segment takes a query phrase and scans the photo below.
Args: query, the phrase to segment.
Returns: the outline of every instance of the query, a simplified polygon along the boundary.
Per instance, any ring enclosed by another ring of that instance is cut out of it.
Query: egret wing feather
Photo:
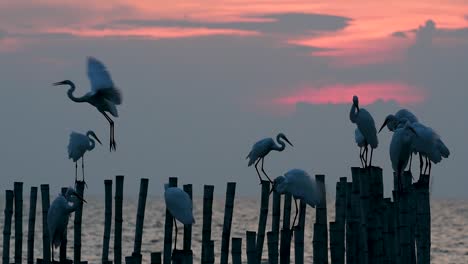
[[[187,193],[181,189],[176,187],[170,187],[165,190],[165,198],[166,206],[169,211],[172,215],[175,218],[185,225],[195,223],[195,220],[193,216],[193,210],[192,201]]]
[[[67,227],[69,219],[69,214],[67,211],[67,207],[68,203],[64,196],[59,195],[52,203],[49,208],[47,217],[48,223],[48,229],[50,236],[52,245],[56,248],[60,246],[63,235]]]
[[[68,151],[69,159],[71,159],[76,162],[78,160],[83,156],[87,149],[89,145],[89,138],[85,135],[76,132],[72,132],[70,135],[68,147]]]
[[[114,87],[114,85],[110,75],[106,68],[104,64],[95,58],[93,57],[88,57],[87,72],[91,85],[92,91],[97,91],[101,89],[108,89]]]
[[[285,181],[287,185],[286,191],[292,194],[296,198],[302,199],[305,202],[314,208],[319,202],[320,196],[318,190],[317,185],[315,181],[308,173],[303,170],[299,169],[292,169],[284,175],[286,179]]]

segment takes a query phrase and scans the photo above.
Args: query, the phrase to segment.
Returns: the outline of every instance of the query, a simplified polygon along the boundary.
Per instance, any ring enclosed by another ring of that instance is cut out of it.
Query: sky
[[[354,125],[348,119],[353,95],[359,95],[361,105],[372,113],[378,127],[382,124],[386,115],[408,107],[422,122],[437,131],[451,151],[451,157],[433,167],[432,196],[439,198],[468,198],[468,178],[465,173],[468,127],[466,119],[468,91],[468,1],[455,0],[439,1],[341,1],[206,0],[162,1],[96,0],[90,1],[22,0],[18,1],[0,1],[0,117],[2,128],[0,155],[1,190],[13,188],[13,181],[24,181],[26,194],[31,186],[49,183],[52,195],[61,186],[73,185],[75,165],[68,158],[66,149],[71,131],[85,132],[92,128],[105,144],[85,155],[85,172],[90,194],[102,195],[104,188],[103,180],[125,174],[125,195],[137,195],[140,177],[150,178],[150,195],[161,195],[168,177],[178,177],[181,184],[194,183],[194,193],[202,196],[202,184],[214,184],[216,194],[224,194],[227,181],[236,181],[239,196],[251,196],[260,193],[255,169],[247,166],[246,156],[254,142],[265,137],[274,137],[281,131],[295,144],[281,153],[271,153],[265,160],[265,167],[270,176],[276,177],[293,168],[301,168],[312,174],[325,174],[327,188],[331,194],[339,177],[350,176],[350,166],[359,166],[359,150],[354,142]],[[123,94],[115,129],[117,152],[110,153],[108,124],[103,116],[88,104],[76,104],[66,97],[66,88],[51,86],[53,82],[70,79],[78,86],[75,95],[85,94],[91,88],[86,73],[86,56],[93,56],[104,62]],[[374,164],[384,168],[385,193],[389,195],[392,180],[389,147],[392,134],[386,130],[379,134],[379,146],[374,152]],[[418,173],[417,162],[413,168]]]

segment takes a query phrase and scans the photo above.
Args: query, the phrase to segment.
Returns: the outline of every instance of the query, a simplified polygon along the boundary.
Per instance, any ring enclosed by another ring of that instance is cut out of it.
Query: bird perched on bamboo
[[[77,209],[83,202],[87,202],[70,186],[64,194],[59,194],[50,205],[47,216],[47,222],[50,240],[51,244],[52,256],[52,263],[54,260],[54,249],[60,246],[62,241],[64,238],[64,232],[66,231],[69,219],[70,214],[77,210]]]
[[[177,234],[178,232],[176,220],[180,221],[183,225],[190,225],[195,223],[195,220],[193,216],[193,208],[192,201],[187,193],[181,189],[176,187],[169,187],[168,184],[165,184],[165,192],[164,194],[166,207],[173,217],[174,218],[175,234],[174,250],[176,249],[177,239]]]
[[[88,57],[87,70],[88,77],[91,83],[91,91],[80,97],[75,97],[73,94],[76,88],[74,83],[69,80],[54,83],[53,86],[62,85],[69,85],[70,87],[67,93],[68,97],[73,101],[79,103],[86,102],[97,108],[98,111],[106,118],[110,125],[110,151],[116,150],[116,145],[114,137],[114,122],[107,113],[109,113],[114,117],[118,117],[117,105],[122,104],[122,96],[121,92],[114,84],[109,73],[104,64],[95,58],[91,57]]]
[[[378,144],[377,132],[374,120],[369,112],[365,109],[359,107],[359,102],[357,96],[353,96],[353,103],[351,107],[349,117],[351,122],[356,124],[359,130],[363,136],[365,141],[364,144],[364,153],[361,158],[365,156],[365,167],[372,165],[373,149],[377,148]],[[371,153],[370,157],[369,164],[367,164],[368,148],[369,144],[371,148]]]
[[[418,134],[408,121],[404,125],[400,125],[395,130],[391,141],[389,150],[392,167],[397,175],[398,188],[400,192],[403,188],[401,179],[403,172],[407,165],[412,151],[412,146],[414,139]]]
[[[258,170],[258,164],[261,160],[261,169],[264,174],[271,183],[274,182],[269,178],[264,169],[264,158],[273,150],[280,152],[284,150],[286,145],[284,142],[285,140],[289,145],[293,146],[291,142],[288,139],[283,133],[279,133],[276,138],[279,145],[278,146],[272,138],[265,138],[257,142],[253,145],[251,150],[245,159],[249,159],[248,167],[255,163],[255,168],[261,184],[262,178]]]
[[[273,183],[273,189],[269,192],[275,191],[281,194],[288,193],[292,195],[294,199],[296,211],[292,226],[294,227],[295,222],[298,214],[298,210],[297,199],[302,200],[307,204],[314,208],[319,204],[321,200],[321,196],[317,185],[315,180],[305,171],[300,169],[291,169],[283,175],[276,178]]]
[[[95,147],[95,141],[91,138],[93,138],[100,144],[101,144],[100,140],[92,130],[90,130],[85,134],[78,133],[73,131],[70,135],[68,147],[68,157],[74,161],[75,165],[75,182],[77,182],[77,169],[78,165],[77,164],[80,158],[82,162],[82,170],[83,182],[85,181],[84,172],[84,154],[88,151],[92,151]]]

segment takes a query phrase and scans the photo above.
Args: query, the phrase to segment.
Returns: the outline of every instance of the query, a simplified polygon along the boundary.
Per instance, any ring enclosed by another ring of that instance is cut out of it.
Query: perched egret
[[[398,126],[401,121],[402,123],[402,119],[405,119],[411,123],[419,122],[418,118],[411,112],[409,110],[405,109],[401,109],[395,113],[395,115],[389,114],[386,118],[384,122],[379,131],[380,132],[386,125],[389,131],[394,131]]]
[[[378,147],[378,143],[377,132],[374,120],[369,112],[365,109],[359,107],[358,97],[353,95],[353,103],[351,107],[349,116],[352,123],[356,123],[357,127],[363,136],[365,141],[364,143],[365,163],[365,167],[367,166],[368,144],[371,148],[371,153],[369,162],[369,166],[373,165],[372,164],[373,149]]]
[[[419,153],[420,159],[420,174],[426,174],[426,172],[430,175],[432,162],[436,164],[440,162],[444,158],[448,158],[450,154],[449,150],[440,137],[433,129],[422,124],[418,122],[416,122],[409,124],[416,132],[418,136],[413,140],[412,145],[412,151]],[[425,162],[424,173],[422,169],[424,163],[423,161],[423,157],[425,158]],[[428,167],[430,169],[427,171]]]
[[[81,202],[87,202],[70,186],[64,194],[60,193],[56,199],[52,202],[49,208],[47,216],[47,221],[50,240],[52,247],[51,246],[52,254],[52,263],[54,260],[54,248],[59,247],[62,241],[65,231],[66,231],[70,214],[72,213],[80,206]]]
[[[261,184],[262,179],[258,170],[258,164],[261,160],[261,169],[262,171],[271,183],[273,182],[268,176],[264,170],[264,160],[265,156],[269,154],[273,150],[281,152],[285,149],[285,145],[284,141],[286,141],[289,145],[293,146],[292,144],[283,133],[279,133],[276,138],[277,143],[278,141],[279,147],[272,138],[265,138],[255,143],[246,158],[249,159],[248,167],[255,163],[255,168]]]
[[[67,93],[68,97],[73,101],[79,103],[86,102],[94,106],[106,118],[110,125],[110,151],[116,150],[116,144],[114,138],[114,122],[106,112],[110,113],[113,117],[118,117],[118,113],[116,105],[120,105],[122,102],[122,96],[120,91],[114,84],[109,73],[103,63],[92,57],[88,57],[87,72],[91,85],[91,91],[80,97],[75,97],[73,94],[76,88],[74,83],[70,80],[66,80],[52,84],[55,85],[69,85],[70,87]]]
[[[182,224],[187,225],[194,224],[195,220],[193,216],[193,210],[192,201],[187,193],[181,189],[176,187],[169,187],[168,184],[165,184],[165,192],[164,194],[166,206],[169,211],[174,218],[175,236],[174,249],[176,248],[177,240],[177,234],[178,230],[177,228],[176,219],[180,221]]]
[[[77,163],[80,158],[82,162],[82,169],[83,181],[85,181],[84,176],[84,155],[86,151],[92,151],[95,147],[95,142],[92,138],[96,139],[101,145],[100,141],[94,132],[90,130],[85,134],[75,132],[71,132],[69,141],[68,150],[69,159],[72,159],[75,163],[75,183],[77,180]]]
[[[355,139],[356,143],[360,149],[360,158],[362,166],[365,167],[365,165],[367,162],[364,156],[363,148],[365,147],[365,139],[364,137],[358,128],[356,128],[355,131]]]
[[[412,150],[413,139],[419,135],[417,133],[407,120],[406,124],[397,127],[394,132],[390,145],[389,151],[393,170],[397,173],[398,188],[401,192],[402,188],[401,176],[404,170],[408,163]]]
[[[293,196],[295,204],[296,211],[292,226],[294,227],[295,222],[298,214],[298,210],[297,199],[303,200],[307,204],[314,208],[320,201],[320,196],[319,191],[317,185],[315,181],[308,173],[303,170],[299,169],[292,169],[287,172],[283,175],[278,177],[274,179],[272,191],[275,191],[281,194],[289,193]]]

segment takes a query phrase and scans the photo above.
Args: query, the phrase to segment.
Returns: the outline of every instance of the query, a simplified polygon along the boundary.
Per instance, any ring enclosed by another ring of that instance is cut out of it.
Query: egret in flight
[[[372,164],[373,149],[378,147],[378,143],[377,132],[374,120],[369,112],[365,109],[359,107],[359,102],[357,96],[353,96],[353,103],[351,107],[349,117],[351,122],[356,124],[359,130],[363,136],[365,141],[364,143],[365,163],[365,167],[369,166],[369,168]],[[369,164],[367,164],[368,148],[369,144],[371,148],[371,153],[370,157]]]
[[[398,188],[400,192],[402,189],[402,185],[401,176],[408,163],[413,148],[412,146],[413,142],[418,135],[415,130],[408,121],[403,125],[398,126],[395,130],[390,144],[389,152],[393,170],[397,173]]]
[[[302,200],[307,204],[314,208],[317,206],[321,198],[315,179],[311,177],[308,173],[303,170],[299,169],[292,169],[287,172],[283,175],[278,177],[274,179],[272,191],[275,191],[281,194],[288,193],[292,195],[294,199],[296,211],[292,226],[294,227],[295,222],[298,214],[298,210],[297,199]]]
[[[116,144],[114,138],[114,122],[107,113],[109,113],[114,117],[118,117],[117,105],[122,104],[122,96],[120,90],[116,88],[111,78],[111,77],[104,64],[98,60],[92,57],[88,57],[87,68],[87,72],[91,85],[91,91],[80,97],[76,97],[72,94],[75,90],[75,85],[72,81],[66,80],[52,84],[55,85],[69,85],[70,87],[67,93],[68,97],[73,101],[79,103],[86,102],[97,108],[98,111],[106,118],[110,125],[110,151],[116,150]]]
[[[56,199],[52,202],[49,208],[47,216],[47,221],[52,253],[52,262],[54,262],[54,248],[59,247],[64,237],[64,232],[66,231],[70,214],[74,212],[78,208],[82,202],[87,202],[70,186],[64,194],[60,193]]]
[[[71,132],[70,136],[68,148],[68,153],[69,159],[72,159],[75,163],[75,182],[77,182],[77,163],[80,158],[82,162],[82,168],[83,182],[85,181],[84,176],[84,155],[86,151],[92,151],[95,147],[95,141],[91,138],[93,138],[101,144],[101,142],[93,131],[89,130],[86,134],[76,133],[78,132]]]
[[[192,201],[187,193],[181,189],[176,187],[169,187],[168,184],[165,184],[165,191],[164,195],[165,199],[166,207],[174,218],[175,234],[174,250],[176,249],[177,239],[177,233],[178,231],[177,226],[176,219],[185,225],[190,225],[195,223],[195,220],[193,216],[193,210]]]
[[[277,143],[278,141],[279,147],[272,138],[265,138],[257,142],[253,145],[251,150],[245,159],[249,159],[248,167],[255,163],[255,168],[261,184],[262,179],[258,170],[258,164],[261,160],[261,170],[271,183],[274,183],[268,176],[264,170],[264,160],[265,156],[269,154],[273,150],[281,152],[285,149],[285,145],[284,141],[286,141],[289,145],[293,146],[292,144],[283,133],[279,133],[276,138]]]

